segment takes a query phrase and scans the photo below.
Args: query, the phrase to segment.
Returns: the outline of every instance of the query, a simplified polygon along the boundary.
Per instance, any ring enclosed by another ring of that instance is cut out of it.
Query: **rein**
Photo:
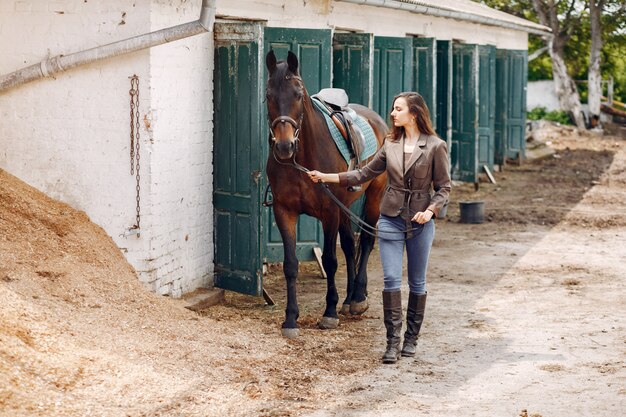
[[[374,237],[377,237],[379,233],[385,234],[390,232],[379,231],[378,228],[370,225],[355,214],[346,206],[333,194],[328,185],[320,181],[317,182],[322,186],[322,189],[348,218],[348,219],[362,231]],[[311,171],[309,169],[297,163],[296,158],[296,154],[294,151],[292,159],[290,162],[281,162],[272,150],[272,154],[276,162],[280,164],[292,167],[305,174]],[[417,231],[419,236],[423,229],[423,224],[419,227],[415,228],[412,227],[398,232],[399,233],[409,233]],[[384,240],[397,241],[405,241],[406,237],[402,239],[386,239]],[[269,189],[269,183],[266,189],[266,196]],[[264,203],[266,206],[271,204]]]

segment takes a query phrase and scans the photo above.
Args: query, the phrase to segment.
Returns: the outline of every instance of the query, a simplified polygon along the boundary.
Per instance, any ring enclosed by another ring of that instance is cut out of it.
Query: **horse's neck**
[[[317,161],[321,158],[327,157],[327,149],[325,149],[326,142],[326,123],[322,114],[316,111],[307,94],[305,98],[305,110],[301,134],[302,158],[303,162],[308,162],[312,160]]]

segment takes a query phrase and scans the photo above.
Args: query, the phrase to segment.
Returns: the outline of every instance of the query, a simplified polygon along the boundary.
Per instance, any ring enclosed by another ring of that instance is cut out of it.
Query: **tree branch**
[[[548,26],[552,29],[554,34],[554,29],[549,21],[545,10],[546,4],[541,0],[532,0],[532,3],[535,10],[540,20],[541,24]]]

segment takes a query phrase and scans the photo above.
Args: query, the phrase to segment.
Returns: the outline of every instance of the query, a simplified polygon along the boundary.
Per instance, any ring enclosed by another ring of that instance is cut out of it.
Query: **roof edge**
[[[516,30],[542,36],[552,36],[551,28],[511,15],[508,15],[522,22],[517,23],[491,17],[483,16],[475,13],[457,10],[447,7],[427,3],[415,0],[345,0],[335,0],[338,1],[347,2],[356,4],[403,10],[415,13],[455,19]],[[491,10],[496,10],[489,8]],[[522,23],[527,22],[527,24]]]

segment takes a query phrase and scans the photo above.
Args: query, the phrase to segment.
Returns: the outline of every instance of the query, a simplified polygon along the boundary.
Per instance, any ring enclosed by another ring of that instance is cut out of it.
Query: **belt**
[[[408,194],[426,194],[430,195],[430,189],[422,190],[416,190],[394,186],[390,184],[386,187],[389,189],[393,189],[393,190],[402,192]]]

